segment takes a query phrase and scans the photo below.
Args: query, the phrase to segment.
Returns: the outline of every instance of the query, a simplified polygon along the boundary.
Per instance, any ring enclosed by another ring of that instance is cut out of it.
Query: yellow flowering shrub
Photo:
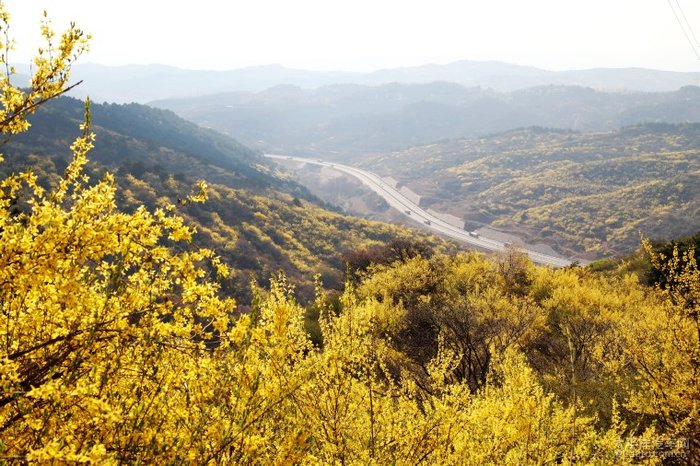
[[[8,33],[10,22],[10,15],[1,1],[0,4],[0,48],[3,52],[0,58],[3,72],[0,76],[1,93],[0,98],[0,132],[4,134],[16,134],[26,131],[30,125],[25,118],[43,103],[66,92],[70,87],[68,83],[72,63],[86,50],[90,37],[72,23],[58,40],[45,11],[40,27],[45,46],[40,49],[33,62],[33,72],[30,78],[29,90],[22,89],[11,83],[14,71],[9,62],[9,56],[13,48],[13,42]]]

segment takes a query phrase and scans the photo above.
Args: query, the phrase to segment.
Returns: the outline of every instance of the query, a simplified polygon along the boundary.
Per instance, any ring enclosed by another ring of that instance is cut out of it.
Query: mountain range
[[[650,92],[673,91],[685,85],[700,85],[700,74],[691,72],[677,72],[638,68],[600,68],[581,70],[555,71],[495,61],[477,61],[464,60],[446,64],[433,64],[380,70],[366,73],[337,71],[331,72],[294,69],[274,64],[222,71],[206,70],[191,70],[161,65],[142,65],[108,66],[93,64],[74,65],[73,76],[84,83],[72,93],[78,97],[91,96],[95,101],[123,103],[134,102],[144,103],[153,100],[186,97],[236,91],[259,91],[282,84],[288,84],[310,89],[333,84],[357,84],[375,86],[388,83],[416,84],[443,81],[506,92],[535,86],[558,85],[574,85],[609,91],[637,91]],[[27,67],[17,66],[18,72],[27,73]]]
[[[352,155],[396,150],[446,139],[487,135],[524,127],[536,126],[583,131],[604,131],[641,123],[680,123],[700,121],[700,88],[692,85],[670,92],[605,92],[578,86],[546,86],[503,92],[445,82],[434,82],[425,84],[402,84],[396,83],[373,86],[353,84],[335,84],[311,90],[285,84],[259,92],[237,92],[187,98],[154,101],[150,105],[168,109],[193,122],[215,129],[238,139],[245,144],[265,151],[327,158],[336,155],[349,162]]]

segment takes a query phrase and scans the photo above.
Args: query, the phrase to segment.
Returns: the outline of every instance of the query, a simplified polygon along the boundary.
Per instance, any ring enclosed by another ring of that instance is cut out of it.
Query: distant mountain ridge
[[[536,86],[557,85],[575,85],[608,91],[633,91],[656,92],[676,90],[686,85],[700,85],[700,73],[678,72],[638,68],[601,68],[581,70],[553,71],[495,61],[477,61],[463,60],[447,64],[431,64],[380,70],[366,73],[337,71],[329,72],[294,69],[278,65],[264,65],[224,71],[190,70],[162,65],[140,65],[108,66],[93,64],[76,65],[73,72],[74,79],[84,81],[71,95],[79,97],[90,96],[97,102],[105,101],[119,103],[137,102],[141,103],[161,99],[191,97],[200,95],[239,91],[255,92],[279,85],[289,84],[308,89],[334,84],[380,85],[393,82],[411,84],[445,81],[468,86],[479,86],[505,92]],[[17,71],[25,72],[22,66]]]
[[[680,123],[700,121],[700,86],[687,86],[675,91],[654,93],[644,92],[611,93],[578,86],[540,86],[507,93],[445,82],[434,82],[425,84],[405,84],[395,83],[373,86],[338,84],[311,90],[289,85],[279,86],[259,92],[241,92],[217,94],[192,98],[155,101],[151,105],[168,109],[193,122],[229,134],[247,145],[267,152],[326,157],[346,157],[356,154],[396,150],[446,139],[493,134],[521,127],[536,126],[584,131],[603,131],[641,123]]]

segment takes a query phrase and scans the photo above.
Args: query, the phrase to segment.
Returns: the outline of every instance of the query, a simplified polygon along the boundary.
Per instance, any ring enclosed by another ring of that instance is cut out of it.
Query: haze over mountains
[[[267,65],[224,71],[190,70],[161,65],[128,65],[119,67],[88,64],[74,66],[73,76],[84,83],[72,93],[79,98],[88,95],[98,102],[146,102],[159,99],[177,98],[236,91],[259,91],[282,84],[293,85],[308,89],[339,83],[347,84],[376,85],[395,82],[408,84],[427,83],[438,81],[452,82],[470,87],[475,86],[506,92],[535,86],[552,85],[578,85],[606,91],[646,91],[651,92],[672,91],[687,85],[698,85],[700,81],[699,73],[664,71],[638,68],[598,69],[554,71],[494,61],[474,61],[464,60],[442,65],[435,64],[380,70],[368,73],[348,72],[323,72],[287,68],[280,65]]]
[[[317,73],[270,66],[227,72],[196,72],[151,66],[148,81],[168,74],[157,93],[194,92],[195,96],[149,101],[152,106],[167,109],[199,125],[222,132],[259,151],[334,160],[390,176],[420,193],[427,205],[465,220],[470,228],[497,228],[533,242],[544,242],[564,255],[585,254],[587,259],[628,254],[637,247],[640,231],[654,238],[687,235],[697,230],[697,124],[700,120],[700,92],[696,74],[633,69],[554,72],[503,63],[462,61],[446,65],[431,65],[363,73]],[[319,174],[296,171],[296,178],[328,202],[352,199],[352,212],[387,220],[394,220],[382,207],[371,208],[376,199],[358,194],[357,188],[334,181],[330,195],[314,183]],[[148,68],[138,67],[122,70],[133,77]],[[235,91],[206,93],[206,89],[227,88]],[[135,86],[147,95],[157,91]],[[116,84],[121,78],[118,73],[112,76]]]
[[[271,152],[317,156],[323,158],[337,156],[346,161],[355,154],[395,150],[445,139],[486,135],[522,127],[537,126],[584,131],[612,130],[627,125],[655,122],[680,123],[700,121],[700,87],[689,86],[670,92],[649,93],[645,92],[611,93],[575,86],[549,86],[530,88],[506,93],[443,82],[435,82],[427,84],[389,84],[374,86],[339,84],[308,90],[289,85],[279,86],[260,92],[239,92],[180,99],[153,101],[151,105],[172,110],[187,119],[225,133],[252,147]]]

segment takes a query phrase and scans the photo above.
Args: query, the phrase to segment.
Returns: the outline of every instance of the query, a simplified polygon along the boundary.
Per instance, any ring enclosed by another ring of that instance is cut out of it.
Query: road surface
[[[352,176],[356,178],[383,198],[392,207],[413,220],[434,231],[467,244],[489,251],[501,252],[507,250],[508,244],[481,236],[475,236],[471,233],[448,223],[430,214],[408,199],[400,192],[386,183],[376,174],[360,169],[336,163],[300,157],[280,155],[264,154],[267,158],[317,165],[330,168]],[[572,264],[572,260],[545,254],[533,250],[521,249],[530,257],[533,262],[554,267],[564,267]]]

